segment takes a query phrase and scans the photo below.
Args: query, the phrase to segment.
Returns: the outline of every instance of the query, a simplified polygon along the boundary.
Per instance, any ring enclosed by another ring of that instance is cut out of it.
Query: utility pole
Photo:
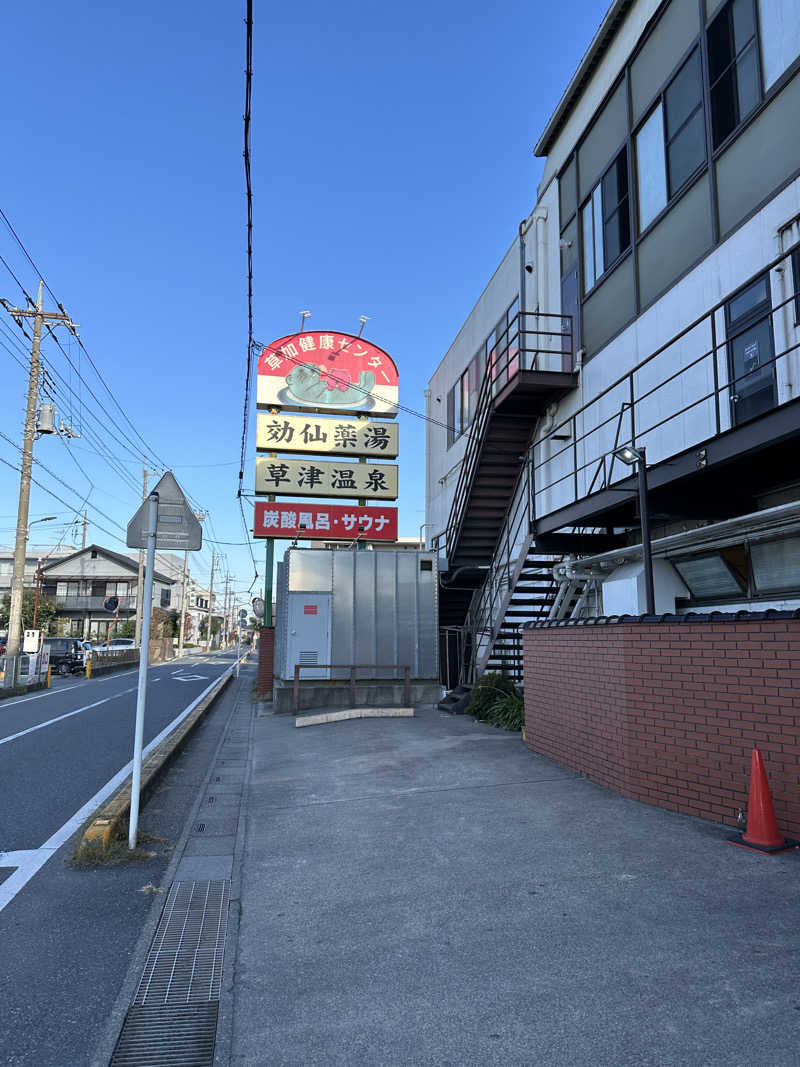
[[[60,322],[74,331],[75,326],[65,312],[47,314],[43,310],[43,284],[40,279],[36,307],[23,309],[8,306],[4,301],[5,310],[19,323],[22,318],[33,318],[33,334],[23,441],[17,523],[11,588],[4,687],[13,688],[16,684],[22,622],[22,603],[25,560],[26,556],[33,449],[36,427],[36,414],[40,368],[40,348],[43,323],[51,321]]]
[[[185,629],[185,620],[187,608],[188,574],[188,551],[184,552],[184,563],[182,587],[181,608],[181,614],[179,626],[178,658],[181,658],[183,653]]]
[[[87,534],[88,518],[88,514],[85,510],[83,520],[82,539],[82,543],[81,548],[84,549],[86,548]]]
[[[209,652],[211,648],[211,632],[213,601],[213,586],[215,559],[215,554],[212,548],[212,556],[210,578],[209,597],[207,619],[207,632],[206,647],[205,651]]]
[[[225,580],[224,607],[225,642],[227,646],[230,627],[229,624],[229,593],[230,577],[229,573],[226,573]]]
[[[137,605],[135,625],[135,642],[137,647],[140,647],[141,640],[143,613],[143,586],[145,566],[145,551],[140,549],[138,563],[137,594]],[[146,462],[143,456],[143,466],[142,470],[143,486],[142,499],[144,502],[147,498],[147,488],[148,472],[146,466]]]

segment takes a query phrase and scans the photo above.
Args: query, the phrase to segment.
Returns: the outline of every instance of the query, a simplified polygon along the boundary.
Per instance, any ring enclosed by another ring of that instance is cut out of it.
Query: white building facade
[[[645,452],[653,543],[656,612],[800,606],[800,480],[795,459],[800,438],[800,209],[800,11],[795,0],[614,0],[535,148],[546,163],[535,206],[429,384],[428,411],[450,427],[428,426],[427,522],[444,563],[441,608],[450,683],[489,668],[519,671],[519,624],[528,619],[644,612],[645,598],[636,474],[613,454],[624,444]]]

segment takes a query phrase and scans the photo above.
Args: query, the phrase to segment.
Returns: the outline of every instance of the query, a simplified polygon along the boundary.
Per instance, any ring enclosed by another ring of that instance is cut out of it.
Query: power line
[[[74,510],[74,505],[70,504],[57,494],[49,489],[36,479],[31,477],[32,483],[70,510]],[[118,535],[104,528],[101,524],[94,520],[92,524],[114,540],[119,542],[125,544],[122,538]],[[2,457],[0,457],[0,463],[1,463],[20,474],[21,468],[10,462]],[[94,510],[98,510],[93,505],[89,505]]]
[[[159,457],[138,431],[118,401],[103,377],[79,335],[75,332],[73,334],[81,350],[87,358],[99,381],[124,419],[151,457],[161,469],[167,469],[168,465]],[[28,261],[40,279],[61,313],[66,314],[63,306],[45,279],[43,273],[36,264],[2,208],[0,208],[0,215]],[[72,363],[57,337],[50,331],[55,341],[80,379],[104,411],[105,409],[93,392],[89,385]],[[15,279],[31,304],[35,303],[25,291],[21,284],[8,266],[4,260],[4,264]]]
[[[246,190],[247,212],[247,255],[248,277],[248,337],[244,391],[243,416],[238,493],[241,498],[245,465],[246,440],[249,417],[249,398],[252,373],[253,339],[253,204],[251,174],[250,132],[251,122],[253,19],[253,0],[247,0],[246,17],[246,64],[244,126],[244,143],[243,150]]]
[[[255,340],[255,346],[263,351],[268,351],[276,354],[297,366],[302,366],[322,377],[323,372],[315,364],[306,362],[298,358],[288,355],[281,349],[276,349],[274,345],[263,345]],[[397,409],[429,423],[450,430],[461,433],[461,431],[447,423],[425,414],[398,402],[394,405]],[[353,382],[349,382],[349,387],[354,389],[363,395],[365,399],[369,398],[385,402],[386,398],[372,392]],[[331,354],[337,355],[344,351],[347,347],[360,338],[352,338]],[[468,437],[470,432],[466,429],[462,434]]]

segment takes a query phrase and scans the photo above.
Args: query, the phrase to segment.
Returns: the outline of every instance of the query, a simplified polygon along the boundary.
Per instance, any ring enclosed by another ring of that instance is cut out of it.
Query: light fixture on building
[[[644,447],[636,447],[632,445],[624,445],[613,450],[613,456],[629,466],[637,465],[638,477],[638,488],[643,560],[646,591],[647,615],[655,615],[655,604],[653,572],[649,518],[647,474],[646,465],[646,451]]]

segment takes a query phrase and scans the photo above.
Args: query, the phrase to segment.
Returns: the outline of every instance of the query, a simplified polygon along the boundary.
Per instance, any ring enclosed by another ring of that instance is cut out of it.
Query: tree
[[[36,627],[44,633],[48,633],[48,626],[58,610],[54,599],[44,597],[40,594],[38,600]],[[22,600],[22,630],[34,629],[33,620],[35,597],[35,589],[24,589]],[[7,630],[9,621],[10,607],[10,594],[6,594],[0,603],[0,629]]]

